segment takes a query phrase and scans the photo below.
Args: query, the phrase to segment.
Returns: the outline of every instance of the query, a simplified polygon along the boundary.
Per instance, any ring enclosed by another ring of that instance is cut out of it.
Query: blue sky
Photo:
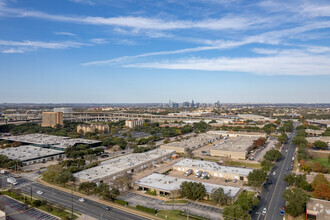
[[[126,103],[165,102],[172,100],[179,102],[193,99],[200,102],[213,102],[217,101],[229,103],[290,103],[330,103],[330,1],[293,0],[289,1],[273,0],[250,1],[238,0],[189,0],[185,1],[165,0],[134,0],[0,0],[0,102],[73,103]]]

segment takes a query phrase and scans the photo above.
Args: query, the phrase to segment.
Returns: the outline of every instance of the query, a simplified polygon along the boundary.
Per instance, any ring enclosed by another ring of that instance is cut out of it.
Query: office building
[[[63,112],[42,112],[42,122],[41,126],[44,127],[53,127],[53,129],[57,125],[63,126]]]
[[[107,124],[93,124],[89,125],[78,125],[77,128],[77,132],[79,133],[83,132],[82,133],[92,132],[92,133],[96,131],[98,131],[98,133],[107,133],[109,130],[109,125]]]

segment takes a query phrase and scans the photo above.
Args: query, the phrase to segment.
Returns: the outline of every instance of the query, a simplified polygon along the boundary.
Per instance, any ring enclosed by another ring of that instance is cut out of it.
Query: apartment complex
[[[41,126],[44,127],[56,127],[59,123],[59,125],[63,126],[63,112],[42,112],[42,122]]]
[[[78,133],[83,132],[83,133],[92,132],[99,131],[97,132],[105,133],[109,131],[109,125],[107,124],[93,124],[89,125],[78,125],[77,127],[77,131]]]
[[[141,125],[145,122],[144,121],[143,119],[134,119],[132,120],[126,120],[125,122],[125,126],[132,129],[138,126],[143,126]]]

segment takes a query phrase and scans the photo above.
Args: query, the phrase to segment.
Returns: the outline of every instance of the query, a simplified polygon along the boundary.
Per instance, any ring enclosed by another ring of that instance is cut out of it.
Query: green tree
[[[277,140],[283,144],[284,143],[285,143],[288,138],[287,134],[285,133],[283,133],[279,136],[278,136]]]
[[[261,163],[262,170],[266,171],[270,171],[270,170],[273,165],[273,163],[271,161],[267,160],[262,160]]]
[[[193,200],[200,199],[204,198],[206,195],[206,191],[205,186],[201,183],[194,182],[190,182],[184,181],[180,186],[180,192],[181,196],[186,197]]]
[[[326,150],[328,147],[327,143],[322,141],[317,141],[315,142],[314,143],[314,147],[318,148],[319,149]]]
[[[284,192],[282,196],[286,201],[287,203],[286,209],[286,213],[294,217],[296,217],[304,213],[305,211],[306,204],[309,200],[309,197],[302,189],[298,188],[294,188],[293,190],[289,189]]]
[[[256,197],[255,196],[253,192],[249,192],[244,190],[239,195],[237,201],[233,204],[241,206],[243,210],[247,211],[247,212],[252,210],[255,205],[256,207],[259,203],[259,199]]]
[[[292,142],[294,145],[307,144],[307,141],[304,136],[296,136],[292,141]]]
[[[228,206],[224,208],[223,213],[224,220],[231,220],[235,219],[244,220],[250,220],[252,219],[250,215],[245,211],[244,211],[242,207],[238,205],[231,205],[233,206]]]
[[[262,183],[266,181],[267,177],[267,175],[266,171],[258,169],[254,169],[253,171],[249,173],[247,179],[248,177],[248,184],[252,186],[257,187],[261,186]]]
[[[274,149],[272,150],[267,151],[265,155],[264,156],[265,159],[271,161],[276,161],[282,157],[282,155],[280,151]]]
[[[216,203],[221,205],[225,205],[230,201],[230,197],[228,196],[224,193],[224,189],[220,187],[218,188],[213,190],[211,194],[211,197],[212,201],[216,202]]]
[[[84,192],[88,194],[92,193],[96,188],[97,186],[95,183],[91,182],[84,182],[80,184],[78,190]]]

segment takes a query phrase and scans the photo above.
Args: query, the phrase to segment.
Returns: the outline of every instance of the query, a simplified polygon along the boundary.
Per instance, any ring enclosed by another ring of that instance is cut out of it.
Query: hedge
[[[128,205],[128,202],[123,200],[115,199],[114,202],[122,205]]]
[[[145,207],[143,206],[137,205],[136,208],[149,213],[156,214],[157,212],[157,210],[150,208]]]

